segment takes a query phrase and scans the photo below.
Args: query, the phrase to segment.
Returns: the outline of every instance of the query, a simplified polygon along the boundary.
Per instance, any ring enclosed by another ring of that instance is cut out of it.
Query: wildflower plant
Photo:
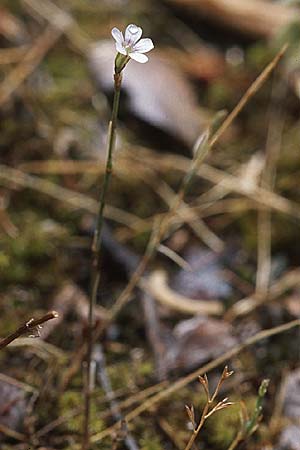
[[[134,24],[127,25],[125,32],[125,38],[122,32],[118,28],[114,27],[111,32],[112,35],[116,43],[116,49],[118,53],[115,62],[115,71],[118,72],[122,71],[125,66],[130,59],[132,59],[140,63],[145,63],[148,61],[148,57],[145,54],[154,48],[154,44],[150,38],[145,38],[141,39],[142,33],[142,28]]]
[[[223,400],[219,401],[216,400],[222,385],[233,373],[233,371],[229,371],[227,365],[223,371],[216,388],[213,394],[210,394],[209,385],[208,379],[206,374],[198,378],[205,392],[206,398],[206,402],[204,407],[198,424],[195,419],[194,409],[193,405],[191,406],[186,406],[186,411],[188,415],[190,421],[193,427],[193,433],[190,438],[184,450],[190,450],[192,447],[196,439],[206,420],[210,417],[215,413],[232,405],[233,405],[233,402],[228,401],[228,398],[224,398]]]
[[[116,42],[117,55],[115,59],[114,80],[114,97],[111,118],[108,128],[106,168],[99,202],[99,208],[93,242],[92,248],[93,256],[93,268],[89,309],[88,323],[89,327],[88,344],[86,363],[86,378],[85,403],[82,450],[88,450],[90,446],[89,428],[91,403],[91,392],[93,383],[92,376],[92,359],[95,321],[94,320],[94,312],[100,281],[100,255],[104,215],[104,211],[108,189],[113,168],[113,153],[115,145],[116,129],[120,98],[122,79],[122,72],[130,59],[143,63],[147,62],[148,58],[144,53],[149,51],[154,48],[152,40],[148,38],[141,40],[142,32],[142,28],[130,23],[125,30],[125,38],[120,30],[113,28],[111,33]]]

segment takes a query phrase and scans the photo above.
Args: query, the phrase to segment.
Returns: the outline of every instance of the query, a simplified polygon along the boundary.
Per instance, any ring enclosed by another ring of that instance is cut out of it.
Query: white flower
[[[123,36],[122,32],[116,27],[112,29],[111,33],[116,42],[116,47],[117,51],[123,55],[125,55],[140,63],[145,63],[148,61],[148,57],[144,53],[148,52],[154,48],[153,43],[151,39],[147,38],[140,39],[142,35],[142,28],[141,28],[134,24],[127,25],[125,32],[125,39]]]

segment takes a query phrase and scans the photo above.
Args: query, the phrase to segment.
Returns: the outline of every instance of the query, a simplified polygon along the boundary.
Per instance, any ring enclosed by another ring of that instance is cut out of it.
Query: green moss
[[[248,67],[257,70],[262,70],[264,66],[266,66],[270,61],[272,57],[271,53],[270,48],[267,47],[264,42],[258,42],[249,48],[246,55],[246,60]]]
[[[141,450],[162,450],[163,446],[159,437],[157,434],[151,433],[149,429],[147,429],[144,436],[140,439],[140,446]]]
[[[0,256],[0,267],[2,284],[19,283],[26,283],[34,281],[35,285],[47,285],[56,279],[60,268],[59,263],[52,266],[52,262],[60,262],[57,258],[57,251],[62,245],[67,237],[67,230],[51,220],[44,220],[32,211],[25,211],[14,218],[19,233],[17,237],[13,239],[8,236],[3,236],[1,243],[2,249]]]
[[[146,362],[142,362],[138,369],[140,375],[145,376],[150,376],[152,375],[154,370],[153,363],[150,361],[144,361]]]
[[[223,81],[224,80],[220,80],[210,86],[207,95],[209,99],[209,105],[212,109],[217,110],[225,108],[228,108],[228,105],[231,104],[232,100],[234,97],[234,92],[230,85]]]
[[[78,391],[73,391],[69,390],[64,393],[60,396],[59,403],[60,415],[64,416],[70,414],[70,412],[75,411],[83,404],[83,396],[82,392]],[[106,427],[104,423],[99,417],[99,409],[96,404],[92,400],[91,407],[91,422],[90,420],[92,434],[93,433],[99,432]],[[70,417],[66,424],[67,431],[77,433],[82,430],[83,418],[83,414],[79,414],[73,417]]]
[[[8,255],[3,252],[0,251],[0,273],[3,270],[8,269],[8,268],[10,264],[10,260]]]
[[[209,443],[217,446],[218,450],[223,450],[227,449],[230,444],[236,436],[241,426],[240,417],[240,413],[241,407],[239,402],[229,407],[212,415],[207,421],[205,427],[205,434],[206,438]],[[254,410],[256,401],[256,397],[250,397],[245,399],[246,407],[250,416]],[[234,401],[232,398],[229,400]]]

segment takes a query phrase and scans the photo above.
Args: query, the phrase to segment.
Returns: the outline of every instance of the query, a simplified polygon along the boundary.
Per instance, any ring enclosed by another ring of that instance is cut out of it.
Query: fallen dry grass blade
[[[263,188],[273,191],[275,183],[277,165],[281,151],[282,139],[284,124],[284,102],[287,92],[287,84],[286,80],[276,77],[273,82],[269,111],[269,121],[266,146],[265,153],[266,152],[264,169],[262,175],[261,184]],[[265,208],[258,211],[257,259],[256,292],[262,295],[266,295],[268,291],[271,277],[272,224],[272,216],[270,210]]]
[[[47,180],[35,176],[29,175],[20,170],[12,168],[8,166],[0,164],[0,184],[3,183],[10,186],[18,186],[31,189],[39,192],[66,204],[76,209],[82,209],[90,212],[96,214],[98,210],[98,202],[95,200],[83,194],[67,189]],[[105,212],[106,217],[134,229],[139,230],[145,226],[146,222],[132,214],[107,204]]]
[[[231,321],[232,321],[238,317],[244,316],[255,310],[257,308],[267,302],[273,301],[281,296],[285,292],[295,287],[300,285],[300,269],[294,269],[285,274],[270,287],[267,295],[256,293],[240,300],[235,303],[231,308],[227,310],[226,314],[226,318]]]
[[[48,22],[51,26],[55,28],[59,28],[68,38],[75,48],[79,50],[81,53],[85,54],[87,51],[91,42],[89,38],[83,31],[73,17],[66,11],[62,9],[54,3],[49,0],[22,0],[24,4],[30,8],[36,13]]]

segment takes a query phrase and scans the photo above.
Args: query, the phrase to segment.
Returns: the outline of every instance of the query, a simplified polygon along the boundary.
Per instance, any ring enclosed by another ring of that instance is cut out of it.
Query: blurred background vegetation
[[[200,382],[191,383],[129,422],[125,430],[109,430],[109,426],[162,389],[265,328],[273,327],[300,317],[299,224],[300,215],[299,100],[300,91],[299,12],[298,1],[234,0],[67,0],[2,0],[0,7],[0,312],[1,338],[9,334],[23,322],[55,308],[60,318],[45,325],[37,338],[23,336],[0,353],[0,449],[73,449],[81,441],[83,385],[82,367],[87,330],[87,314],[91,261],[91,245],[105,160],[107,125],[111,110],[115,48],[109,31],[115,26],[123,30],[130,23],[137,23],[156,44],[145,66],[131,60],[124,75],[113,175],[106,212],[102,277],[97,313],[99,323],[116,301],[143,252],[159,217],[168,210],[193,157],[193,146],[219,110],[232,110],[252,83],[286,42],[289,46],[283,58],[213,148],[191,184],[185,203],[171,222],[167,236],[139,286],[98,341],[95,357],[97,364],[92,418],[93,448],[184,449],[192,431],[184,405],[194,403],[197,416],[206,401]],[[238,444],[241,449],[300,450],[299,329],[295,328],[283,334],[259,342],[228,361],[235,372],[220,394],[237,403],[209,418],[198,439],[200,449],[227,450],[241,428],[239,417],[242,399],[250,415],[254,412],[258,387],[264,377],[271,379],[264,405],[264,417],[256,434]],[[208,374],[213,385],[217,382],[222,366]]]

